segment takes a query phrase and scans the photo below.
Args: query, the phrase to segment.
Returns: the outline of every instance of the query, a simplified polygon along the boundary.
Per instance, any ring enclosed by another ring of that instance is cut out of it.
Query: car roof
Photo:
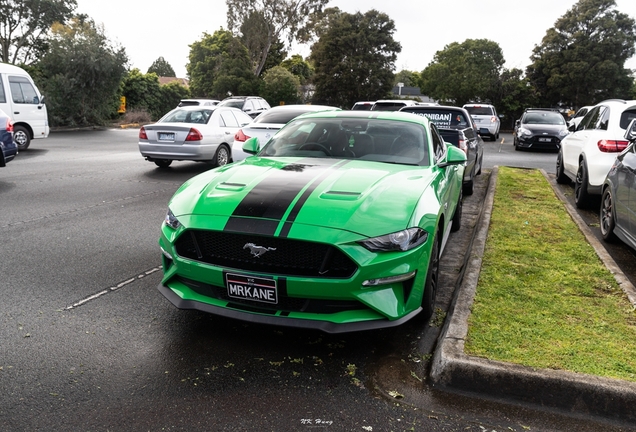
[[[306,118],[330,118],[337,119],[348,118],[364,120],[365,119],[374,121],[379,120],[399,121],[424,124],[428,125],[429,121],[428,118],[421,116],[417,116],[410,113],[397,111],[371,111],[334,110],[330,111],[322,111],[303,114],[295,119]]]

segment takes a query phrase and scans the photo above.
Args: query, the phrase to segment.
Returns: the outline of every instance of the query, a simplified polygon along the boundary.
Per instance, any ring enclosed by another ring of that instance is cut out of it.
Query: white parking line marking
[[[159,266],[146,271],[144,273],[126,280],[114,286],[108,288],[96,293],[76,302],[71,305],[66,307],[64,310],[70,310],[76,308],[111,292],[118,290],[123,287],[143,278],[160,270],[163,267]]]

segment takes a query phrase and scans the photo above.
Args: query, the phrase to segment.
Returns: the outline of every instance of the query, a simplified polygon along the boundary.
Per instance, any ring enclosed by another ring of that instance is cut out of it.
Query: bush
[[[122,116],[121,121],[122,124],[147,124],[152,122],[152,119],[150,113],[143,109],[133,109],[128,111]]]

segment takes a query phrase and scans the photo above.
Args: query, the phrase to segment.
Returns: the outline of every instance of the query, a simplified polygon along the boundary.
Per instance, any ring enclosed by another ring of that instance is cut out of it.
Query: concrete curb
[[[490,396],[562,409],[575,413],[601,416],[624,421],[636,421],[636,383],[558,370],[540,369],[468,356],[464,352],[464,344],[468,329],[468,319],[474,298],[486,242],[494,197],[495,187],[498,175],[498,166],[492,171],[482,214],[476,227],[477,231],[464,277],[449,310],[449,316],[442,330],[438,345],[433,356],[430,377],[434,385],[485,394]],[[634,296],[634,288],[578,215],[561,194],[552,180],[542,171],[557,195],[565,204],[568,211],[597,253],[629,296]]]

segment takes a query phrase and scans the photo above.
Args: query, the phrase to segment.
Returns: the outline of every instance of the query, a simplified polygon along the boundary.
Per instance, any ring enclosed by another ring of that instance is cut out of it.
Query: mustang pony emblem
[[[258,246],[253,243],[246,243],[243,248],[243,249],[247,249],[249,248],[252,255],[258,258],[259,257],[269,251],[274,251],[277,249],[275,248],[259,246]]]

